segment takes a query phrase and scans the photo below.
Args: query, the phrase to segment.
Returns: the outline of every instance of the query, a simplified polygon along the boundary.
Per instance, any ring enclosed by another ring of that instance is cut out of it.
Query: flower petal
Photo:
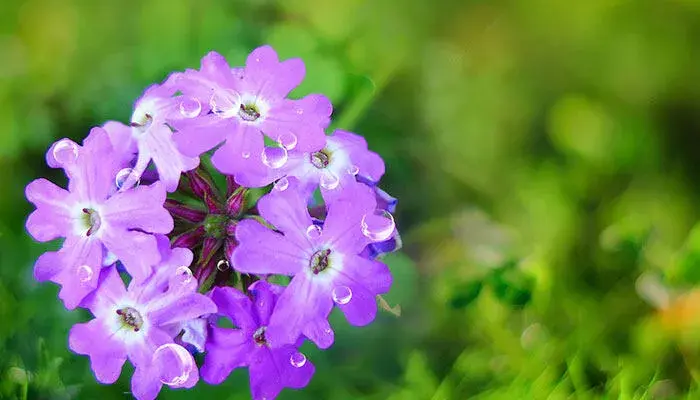
[[[249,339],[244,338],[241,330],[236,330],[225,328],[212,328],[209,342],[207,343],[205,359],[201,371],[202,380],[210,384],[218,384],[224,381],[234,369],[248,365],[251,354],[257,350]]]
[[[150,128],[147,133],[143,136],[139,143],[140,152],[147,152],[153,160],[159,175],[160,180],[164,182],[168,192],[174,192],[177,188],[181,173],[195,168],[198,164],[198,159],[185,156],[180,153],[172,138],[172,133],[169,127],[165,125],[158,125]]]
[[[215,287],[211,293],[211,298],[217,306],[218,313],[229,317],[235,326],[247,332],[253,332],[258,326],[257,322],[254,317],[253,310],[253,305],[249,297],[239,290],[229,287]]]
[[[336,248],[343,249],[349,253],[356,254],[360,253],[371,240],[362,233],[361,222],[365,215],[374,211],[376,207],[376,201],[371,188],[361,184],[358,184],[347,187],[341,196],[328,206],[328,214],[324,224],[323,233],[324,238],[331,240]]]
[[[172,289],[149,302],[147,314],[150,321],[157,326],[160,326],[190,320],[208,314],[215,313],[217,309],[213,301],[204,295],[197,293],[192,293],[184,295]]]
[[[131,276],[137,282],[143,281],[151,275],[152,271],[152,267],[160,261],[160,254],[157,247],[157,242],[155,236],[136,231],[128,231],[119,229],[112,229],[104,231],[101,238],[106,248],[117,256]]]
[[[236,227],[236,238],[240,245],[233,252],[233,268],[241,272],[260,274],[274,274],[295,275],[303,266],[308,257],[304,255],[306,250],[291,242],[288,238],[265,227],[255,220],[245,220],[238,223]]]
[[[376,296],[360,285],[353,286],[349,286],[352,291],[352,297],[348,303],[340,305],[338,307],[342,310],[350,324],[356,326],[364,326],[373,321],[376,316],[377,310]]]
[[[335,130],[330,140],[334,141],[338,147],[347,153],[353,165],[359,168],[359,174],[368,180],[375,183],[379,181],[385,172],[385,167],[384,162],[380,156],[376,153],[368,150],[368,146],[366,141],[363,137],[347,131],[341,130]]]
[[[137,400],[155,400],[157,397],[163,385],[158,372],[156,368],[145,363],[144,365],[138,366],[135,370],[131,380],[131,392]]]
[[[72,230],[72,221],[70,215],[70,207],[72,203],[70,193],[45,179],[41,178],[33,181],[27,185],[25,192],[27,199],[34,204],[37,208],[28,218],[26,224],[27,231],[37,240],[42,242],[52,240],[59,237],[66,237]]]
[[[254,175],[263,175],[265,167],[262,161],[262,154],[264,147],[264,141],[263,136],[258,127],[250,124],[236,123],[230,130],[225,142],[212,156],[211,160],[216,169],[223,173],[234,175],[241,173],[248,173]]]
[[[174,224],[172,217],[163,206],[166,196],[165,188],[161,183],[157,182],[148,186],[139,186],[130,190],[116,193],[105,202],[101,215],[110,227],[118,227],[122,229],[139,229],[147,232],[168,234],[173,228]]]
[[[287,344],[293,344],[305,330],[308,324],[314,327],[306,333],[316,332],[316,325],[322,323],[315,320],[326,320],[333,306],[331,297],[326,285],[311,278],[305,272],[295,276],[279,298],[271,318],[266,337],[272,346],[277,347]],[[320,346],[326,342],[319,336],[309,339]],[[319,340],[318,344],[314,339]]]
[[[210,114],[190,119],[183,119],[173,122],[173,125],[177,131],[172,137],[178,149],[182,154],[187,156],[196,157],[207,151],[212,149],[225,140],[228,130],[232,129],[235,125],[230,119],[223,119],[219,116],[214,114]]]
[[[102,383],[109,384],[114,383],[118,378],[121,372],[123,365],[127,358],[126,350],[123,345],[109,334],[106,328],[100,320],[95,319],[85,323],[77,324],[72,327],[69,333],[69,348],[76,353],[90,356],[91,366],[94,373],[98,381]]]
[[[295,178],[288,178],[288,188],[284,191],[275,190],[264,196],[258,201],[258,208],[262,217],[276,228],[284,233],[284,235],[295,243],[306,248],[311,246],[306,231],[313,223],[308,211],[307,205],[305,200],[297,189],[299,186],[299,180]]]

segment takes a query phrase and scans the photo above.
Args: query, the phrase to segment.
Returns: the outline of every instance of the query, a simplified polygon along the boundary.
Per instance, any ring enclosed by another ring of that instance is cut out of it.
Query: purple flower
[[[96,127],[71,161],[62,161],[70,178],[68,190],[63,189],[45,179],[37,179],[26,186],[26,198],[38,208],[27,218],[26,229],[36,240],[44,242],[61,237],[66,238],[59,252],[45,252],[36,262],[34,272],[35,278],[40,281],[50,280],[63,285],[59,295],[69,309],[75,308],[85,296],[97,287],[99,272],[110,252],[117,257],[136,281],[142,281],[150,275],[152,266],[160,260],[155,238],[150,233],[169,233],[173,227],[173,219],[163,207],[166,192],[160,183],[147,186],[140,186],[124,192],[116,192],[115,177],[120,166],[104,130]]]
[[[174,342],[172,334],[168,333],[170,326],[216,312],[216,305],[207,297],[196,292],[196,282],[187,274],[183,274],[162,264],[160,270],[168,270],[170,278],[166,289],[161,288],[162,281],[154,277],[140,284],[132,282],[127,291],[116,269],[110,269],[102,275],[98,289],[85,299],[85,304],[95,317],[91,321],[74,325],[69,334],[69,347],[73,351],[90,357],[91,366],[98,381],[109,384],[115,382],[119,376],[124,363],[127,359],[136,367],[131,383],[131,391],[138,400],[155,399],[163,384],[176,388],[191,388],[198,381],[198,370],[190,353]]]
[[[320,187],[325,200],[332,201],[340,195],[344,189],[360,181],[373,187],[381,178],[385,170],[384,162],[378,154],[369,150],[365,139],[353,133],[341,130],[335,130],[332,135],[328,137],[324,148],[314,152],[290,152],[287,163],[279,169],[268,169],[266,177],[260,178],[254,183],[267,183],[282,178],[281,186],[285,184],[284,177],[297,177],[300,182],[300,189],[305,198],[310,200],[314,191]],[[254,180],[253,177],[246,180]]]
[[[237,225],[236,235],[239,245],[233,252],[234,267],[241,272],[260,274],[280,274],[293,276],[289,285],[280,297],[278,306],[270,321],[267,338],[272,344],[293,343],[302,334],[324,349],[333,343],[333,333],[327,320],[328,314],[336,303],[351,324],[360,326],[370,323],[376,315],[376,295],[386,293],[393,281],[386,264],[359,256],[368,243],[386,240],[394,231],[393,221],[376,215],[376,201],[373,191],[365,185],[350,185],[342,196],[328,206],[328,214],[322,228],[314,224],[307,210],[306,201],[298,192],[299,181],[290,177],[287,190],[277,189],[259,200],[258,207],[261,215],[281,233],[276,232],[253,220],[244,220]]]
[[[247,187],[262,186],[271,182],[261,184],[253,178],[267,176],[267,168],[279,168],[286,162],[288,150],[312,152],[322,148],[325,140],[324,129],[329,125],[332,106],[327,98],[321,95],[310,95],[298,100],[287,99],[287,95],[302,82],[305,72],[304,65],[300,59],[292,59],[280,62],[276,53],[270,46],[263,46],[254,50],[247,58],[246,65],[242,70],[232,69],[220,54],[212,52],[203,58],[200,71],[189,70],[172,78],[172,86],[178,89],[189,99],[195,99],[212,112],[199,118],[183,119],[172,123],[178,131],[174,137],[183,153],[195,157],[225,141],[212,157],[213,164],[219,171],[236,176],[237,182]],[[264,135],[279,143],[281,147],[264,147]]]
[[[220,314],[231,319],[237,329],[212,327],[210,337],[206,347],[207,353],[201,373],[204,380],[211,384],[218,384],[224,381],[235,368],[248,367],[249,371],[252,398],[256,400],[273,399],[286,387],[297,389],[305,387],[314,373],[316,367],[297,349],[303,340],[279,347],[271,347],[266,338],[267,326],[276,312],[275,306],[280,295],[284,288],[261,281],[256,281],[249,289],[253,296],[252,300],[236,289],[228,287],[214,289],[211,295],[219,310]]]
[[[176,190],[181,173],[195,168],[199,163],[199,158],[185,156],[178,150],[172,137],[173,133],[168,124],[174,119],[183,118],[183,113],[190,117],[198,115],[202,107],[197,103],[183,103],[180,99],[172,97],[176,90],[166,85],[151,85],[136,102],[130,126],[113,121],[107,122],[104,126],[117,153],[124,155],[132,155],[137,154],[136,163],[131,174],[127,177],[123,185],[127,188],[133,186],[144,172],[152,159],[160,178],[169,193]]]

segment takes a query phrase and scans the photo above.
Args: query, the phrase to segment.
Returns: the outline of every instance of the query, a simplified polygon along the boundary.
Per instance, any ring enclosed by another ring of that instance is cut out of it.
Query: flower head
[[[252,299],[235,289],[227,287],[215,289],[212,293],[212,298],[217,305],[220,315],[228,318],[236,325],[235,329],[216,327],[211,327],[211,335],[206,347],[207,353],[202,370],[202,376],[205,381],[212,384],[220,383],[236,368],[245,367],[249,368],[250,384],[253,399],[258,400],[275,398],[284,387],[299,389],[307,385],[315,371],[314,365],[297,349],[302,341],[273,348],[267,340],[267,327],[275,310],[280,294],[285,288],[257,280],[250,288]]]
[[[268,338],[275,343],[294,343],[302,334],[324,349],[333,343],[333,334],[327,321],[328,315],[335,304],[344,312],[349,322],[354,325],[366,325],[374,319],[377,310],[375,296],[388,291],[392,281],[390,273],[386,265],[378,261],[359,256],[368,244],[378,240],[367,231],[366,221],[373,218],[376,208],[376,201],[370,188],[362,185],[354,185],[328,207],[328,215],[322,226],[316,225],[308,213],[305,199],[301,197],[297,189],[299,182],[291,177],[287,190],[275,190],[260,200],[258,204],[261,215],[281,233],[276,232],[253,220],[244,220],[238,224],[236,235],[239,245],[233,252],[234,267],[243,272],[261,274],[280,274],[293,276],[289,285],[280,297],[279,304],[270,322]],[[394,229],[394,225],[382,227],[390,235]]]
[[[207,105],[210,113],[200,118],[176,121],[174,125],[178,131],[174,137],[183,153],[195,157],[225,141],[212,157],[213,164],[220,172],[236,175],[236,181],[245,186],[262,186],[271,182],[262,183],[249,181],[245,177],[267,176],[267,168],[280,168],[287,160],[289,150],[314,151],[322,148],[325,140],[324,129],[328,125],[332,107],[328,99],[320,95],[310,95],[298,100],[287,99],[289,92],[301,83],[305,73],[304,66],[300,59],[292,59],[280,62],[274,50],[268,46],[262,46],[253,51],[247,58],[245,69],[233,70],[221,55],[213,52],[204,57],[199,71],[187,71],[175,77],[172,84],[186,96]],[[281,147],[269,148],[264,147],[264,135],[279,143]]]
[[[88,355],[97,380],[103,383],[114,383],[119,376],[124,362],[128,359],[136,368],[132,381],[132,391],[138,400],[155,399],[163,384],[173,387],[192,387],[198,379],[198,372],[191,354],[174,342],[171,327],[176,324],[192,320],[204,315],[216,312],[216,306],[209,298],[196,292],[196,283],[186,274],[182,274],[176,269],[163,266],[161,270],[169,272],[154,277],[140,284],[131,283],[127,291],[116,269],[111,269],[102,275],[99,288],[85,300],[85,304],[96,318],[88,322],[74,325],[69,334],[69,346],[75,353]],[[167,283],[159,277],[168,276]]]
[[[172,137],[173,133],[169,125],[174,120],[197,115],[201,112],[201,106],[197,103],[187,104],[184,100],[173,97],[174,90],[166,85],[151,85],[136,102],[129,126],[113,121],[107,122],[103,127],[108,132],[116,152],[127,156],[136,154],[136,162],[131,174],[125,178],[124,187],[129,188],[139,180],[152,159],[159,177],[169,193],[176,190],[181,173],[195,168],[199,162],[199,158],[186,156],[178,150]]]
[[[38,208],[27,218],[26,229],[38,241],[48,241],[61,237],[66,239],[58,252],[48,252],[39,257],[35,265],[35,277],[40,281],[51,280],[62,285],[60,296],[68,308],[73,308],[91,291],[97,287],[99,272],[108,253],[112,254],[121,261],[135,280],[142,281],[150,275],[152,266],[158,262],[160,258],[153,233],[169,233],[173,226],[173,220],[163,207],[165,191],[160,183],[147,186],[140,186],[124,192],[117,192],[115,180],[120,166],[105,132],[96,127],[70,164],[64,163],[69,179],[68,190],[63,189],[44,179],[37,179],[26,187],[26,197]]]

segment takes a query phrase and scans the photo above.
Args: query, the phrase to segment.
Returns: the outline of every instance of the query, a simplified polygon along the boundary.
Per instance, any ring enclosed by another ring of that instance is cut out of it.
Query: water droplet
[[[238,94],[229,90],[217,90],[212,95],[209,102],[212,112],[224,118],[230,118],[238,113],[240,98]]]
[[[202,108],[200,101],[196,98],[190,97],[186,97],[181,101],[179,106],[180,112],[184,117],[189,118],[193,118],[199,116]]]
[[[265,147],[262,153],[262,160],[264,164],[271,168],[276,169],[282,167],[286,163],[288,159],[288,155],[287,150],[283,147]]]
[[[153,355],[152,364],[158,371],[160,376],[160,380],[163,384],[171,386],[176,386],[184,384],[188,380],[191,373],[195,367],[195,363],[193,358],[189,352],[181,346],[173,343],[167,343],[157,348]]]
[[[62,139],[54,145],[52,152],[53,156],[57,163],[61,165],[66,165],[75,162],[77,159],[79,150],[77,144],[72,141],[68,139]]]
[[[357,175],[359,172],[359,167],[355,165],[350,165],[352,166],[348,167],[347,172],[352,175]]]
[[[140,177],[135,176],[134,172],[132,168],[125,168],[120,170],[117,174],[115,178],[115,184],[119,190],[125,190],[134,187],[138,186],[140,183]]]
[[[340,305],[344,305],[350,302],[352,296],[352,292],[350,288],[346,286],[337,286],[332,291],[332,298],[334,302]]]
[[[229,269],[230,265],[228,261],[224,259],[220,260],[219,260],[217,264],[217,269],[220,271],[224,271],[228,269]]]
[[[302,108],[298,108],[297,107],[296,112],[298,115],[302,115],[304,111]]]
[[[282,177],[275,183],[274,188],[279,191],[283,191],[287,189],[289,185],[289,182],[287,178],[286,177]]]
[[[80,282],[80,283],[84,284],[90,282],[93,276],[93,270],[90,266],[86,265],[82,265],[77,268],[77,269],[76,273]]]
[[[334,173],[328,170],[324,170],[322,174],[320,180],[320,184],[322,188],[329,190],[333,190],[339,186],[340,180]]]
[[[277,138],[277,142],[283,147],[287,150],[291,150],[295,148],[297,144],[298,140],[298,139],[296,135],[290,132],[287,132],[282,134]]]
[[[306,359],[305,355],[299,352],[294,352],[290,357],[290,362],[294,367],[298,368],[303,367],[306,363],[307,359]]]
[[[193,278],[193,274],[191,270],[186,266],[181,266],[177,268],[176,272],[176,276],[180,279],[182,284],[185,285],[191,282]]]
[[[382,210],[374,210],[376,211],[364,215],[361,222],[361,228],[364,235],[374,241],[384,241],[391,237],[395,229],[395,222],[393,216],[388,211]]]
[[[306,234],[309,239],[318,239],[322,234],[322,229],[321,227],[314,224],[307,227]]]
[[[241,154],[244,159],[248,159],[250,156],[250,152],[242,152],[242,154]]]

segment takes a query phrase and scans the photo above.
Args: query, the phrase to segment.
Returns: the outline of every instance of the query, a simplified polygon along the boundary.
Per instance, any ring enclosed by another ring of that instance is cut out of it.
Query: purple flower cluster
[[[397,201],[377,186],[385,167],[380,156],[369,150],[363,137],[339,129],[326,136],[332,113],[332,103],[321,94],[290,99],[290,92],[302,82],[306,71],[300,58],[280,61],[271,46],[254,49],[243,67],[231,67],[221,55],[213,52],[202,58],[200,69],[173,73],[162,83],[149,87],[137,101],[129,124],[112,121],[93,129],[81,144],[63,138],[52,145],[46,156],[48,166],[63,169],[68,179],[67,190],[41,178],[26,186],[26,198],[37,207],[27,219],[27,231],[41,242],[64,238],[60,250],[39,256],[33,272],[37,280],[60,284],[59,296],[67,309],[87,308],[95,318],[72,327],[68,339],[70,350],[89,357],[96,379],[103,384],[116,382],[127,359],[135,368],[130,387],[136,399],[155,399],[163,385],[173,388],[192,388],[201,376],[208,384],[221,384],[235,368],[248,367],[253,399],[274,399],[282,389],[306,387],[316,369],[298,349],[307,339],[323,350],[333,344],[334,332],[327,318],[334,307],[338,307],[351,325],[362,326],[375,320],[378,296],[389,291],[393,278],[380,256],[401,246],[392,215]],[[201,370],[193,355],[204,352]]]

